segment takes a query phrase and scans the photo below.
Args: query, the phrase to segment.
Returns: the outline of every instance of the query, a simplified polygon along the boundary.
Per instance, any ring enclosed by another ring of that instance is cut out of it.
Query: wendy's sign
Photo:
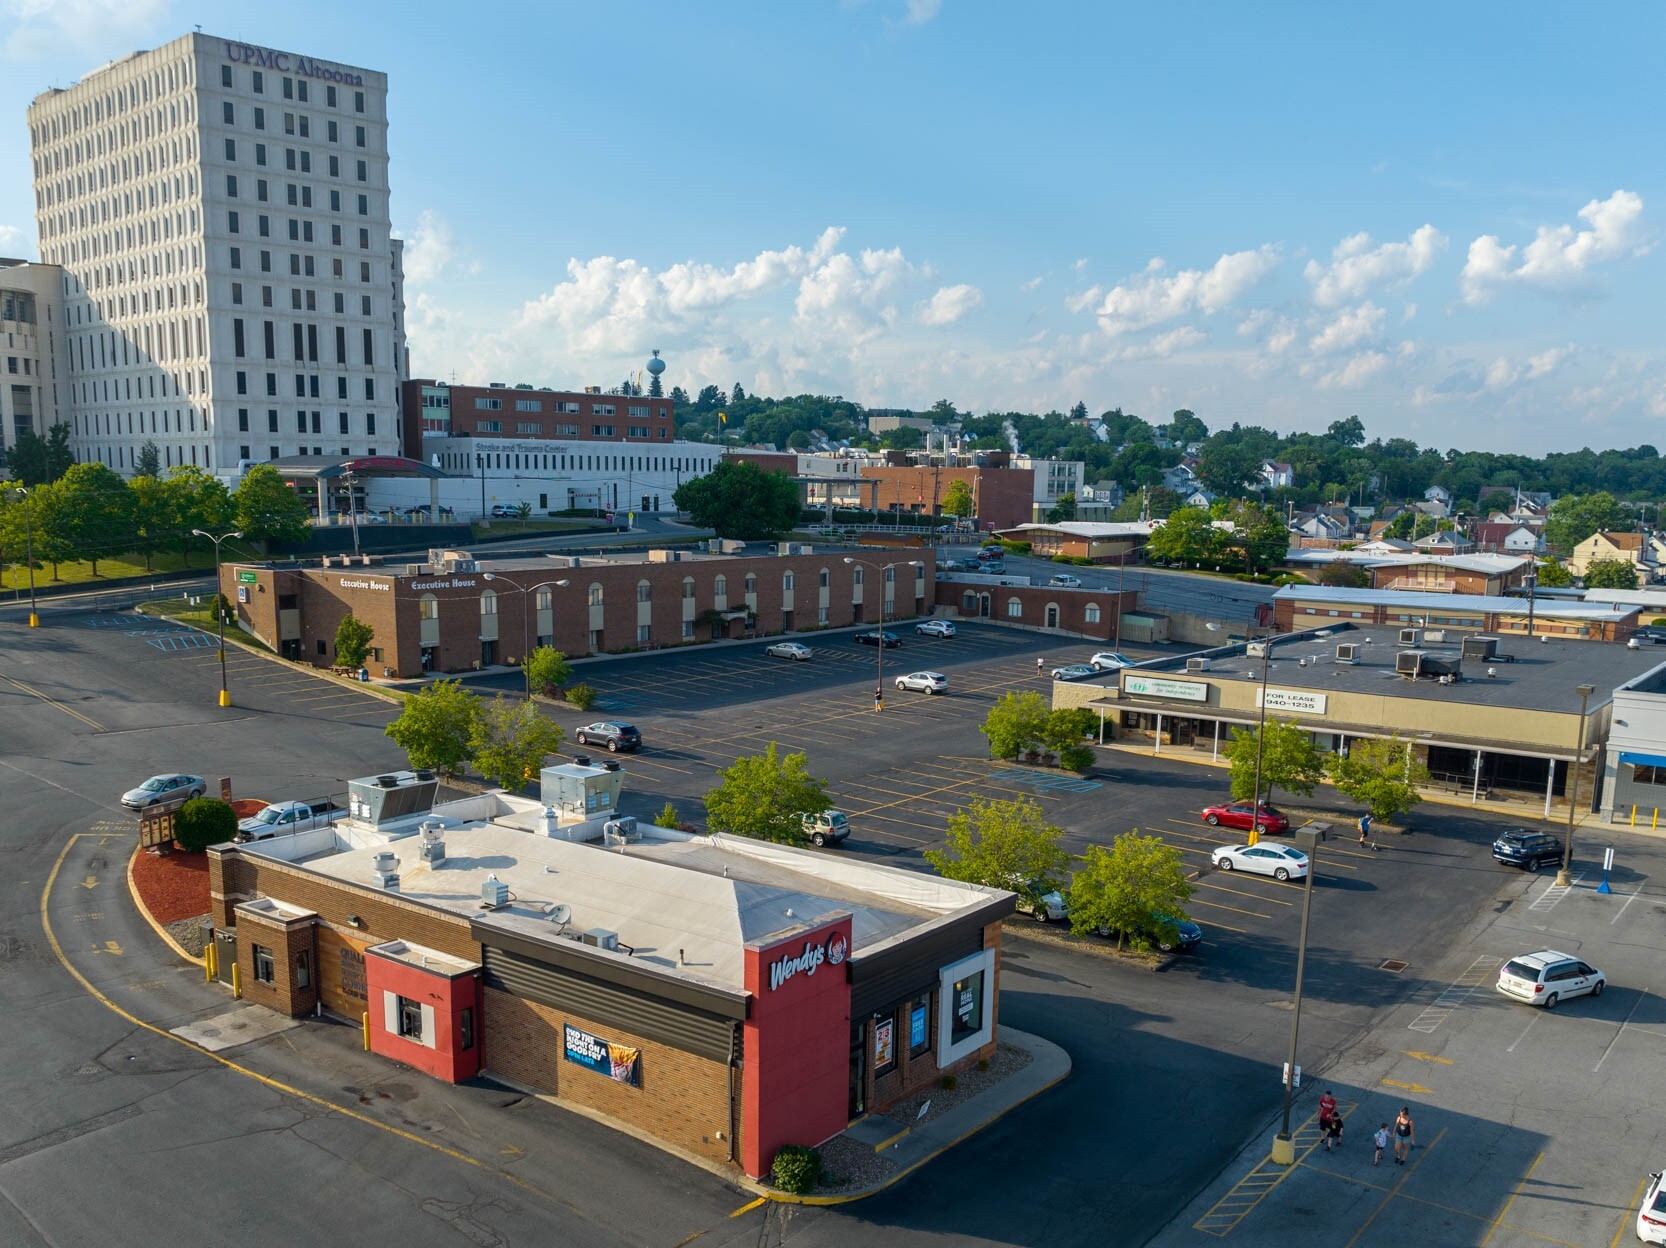
[[[808,940],[799,952],[788,952],[768,965],[769,988],[772,992],[796,975],[812,976],[824,963],[833,966],[842,965],[848,953],[848,941],[842,931],[833,931],[824,941]]]

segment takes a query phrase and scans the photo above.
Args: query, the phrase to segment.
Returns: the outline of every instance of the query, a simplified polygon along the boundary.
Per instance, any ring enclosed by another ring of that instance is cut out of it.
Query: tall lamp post
[[[26,541],[26,560],[30,597],[30,610],[28,620],[28,626],[33,629],[39,627],[39,618],[37,608],[32,548],[32,504],[30,490],[26,487],[18,486],[15,491],[22,497],[24,506]]]
[[[851,557],[844,557],[843,562],[849,565],[857,565],[877,570],[881,573],[878,639],[878,665],[875,704],[876,713],[884,710],[883,700],[884,696],[885,625],[886,603],[884,574],[900,566],[915,567],[923,566],[923,560],[889,563],[881,565]]]
[[[221,544],[225,539],[242,537],[241,531],[232,531],[216,536],[200,529],[193,529],[192,533],[212,542],[215,549],[215,564],[216,612],[218,627],[218,651],[221,680],[221,689],[219,695],[219,707],[226,708],[232,706],[228,688],[224,636],[225,612],[219,600],[223,596],[220,589]]]
[[[1253,814],[1248,844],[1258,844],[1262,828],[1260,787],[1262,780],[1265,733],[1267,718],[1267,691],[1272,647],[1276,638],[1270,634],[1260,643],[1262,647],[1262,668],[1258,700],[1259,714],[1254,785],[1252,792]]]
[[[1294,1146],[1291,1131],[1292,1102],[1296,1079],[1296,1062],[1310,915],[1318,844],[1325,840],[1331,826],[1325,823],[1314,823],[1295,830],[1294,838],[1308,856],[1308,867],[1304,885],[1304,894],[1299,936],[1298,957],[1284,1086],[1282,1127],[1273,1144],[1272,1159],[1275,1164],[1291,1166],[1294,1162]]]
[[[1574,689],[1580,698],[1580,717],[1578,731],[1578,749],[1570,766],[1568,818],[1562,866],[1556,877],[1557,887],[1568,887],[1571,880],[1571,865],[1579,781],[1579,771],[1585,747],[1586,731],[1586,714],[1588,699],[1594,691],[1594,685],[1582,684]]]
[[[530,671],[528,662],[530,649],[529,617],[531,613],[524,599],[525,595],[542,588],[551,587],[564,587],[570,584],[570,579],[552,580],[529,586],[523,586],[487,571],[483,576],[484,580],[495,584],[499,583],[523,595],[522,619],[523,623],[523,641],[521,661],[525,685],[525,698],[531,701]]]

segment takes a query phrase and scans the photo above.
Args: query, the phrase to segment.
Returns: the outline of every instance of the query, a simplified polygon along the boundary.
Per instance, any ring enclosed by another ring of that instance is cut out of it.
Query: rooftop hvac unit
[[[399,861],[395,852],[384,850],[377,853],[372,860],[373,873],[377,887],[389,892],[396,892],[400,891]]]
[[[1499,641],[1497,637],[1483,636],[1468,636],[1462,640],[1461,651],[1463,658],[1487,661],[1493,660],[1497,656]]]
[[[1211,659],[1200,657],[1198,658],[1187,658],[1186,663],[1186,672],[1191,673],[1205,672],[1211,669]]]
[[[420,858],[433,866],[444,861],[446,854],[443,838],[443,825],[438,822],[425,822],[420,829]]]
[[[639,840],[641,835],[637,819],[629,815],[603,823],[604,838],[609,841],[616,841],[621,843]]]
[[[1428,644],[1443,644],[1446,639],[1446,630],[1441,630],[1429,629],[1424,631],[1424,642]]]
[[[501,881],[493,874],[489,874],[481,886],[482,896],[482,905],[489,909],[496,909],[509,905],[509,890],[507,885]]]
[[[1399,645],[1415,647],[1422,644],[1422,630],[1415,628],[1402,628],[1399,632]]]
[[[1415,679],[1419,676],[1425,655],[1422,651],[1403,651],[1396,654],[1395,670],[1397,674]]]
[[[616,932],[608,929],[595,928],[585,931],[582,935],[582,943],[597,948],[616,952],[618,948],[618,937]]]
[[[1247,657],[1254,658],[1262,658],[1266,656],[1268,652],[1268,647],[1266,642],[1251,642],[1246,644],[1245,652]]]
[[[1360,660],[1360,645],[1356,643],[1339,643],[1335,648],[1335,662],[1342,664],[1357,664]]]

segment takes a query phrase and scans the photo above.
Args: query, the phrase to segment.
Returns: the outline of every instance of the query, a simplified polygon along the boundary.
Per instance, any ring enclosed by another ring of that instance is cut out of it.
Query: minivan
[[[1560,1000],[1577,995],[1601,996],[1607,980],[1601,971],[1570,955],[1552,949],[1511,958],[1500,968],[1497,986],[1499,993],[1530,1004],[1553,1010]]]

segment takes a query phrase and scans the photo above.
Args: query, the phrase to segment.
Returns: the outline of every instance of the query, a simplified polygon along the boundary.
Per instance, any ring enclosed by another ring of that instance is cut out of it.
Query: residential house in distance
[[[1195,486],[1188,492],[1182,491],[1181,504],[1187,506],[1198,507],[1207,509],[1214,503],[1215,497],[1212,493],[1200,486]]]
[[[1568,570],[1578,577],[1584,578],[1591,564],[1606,561],[1616,561],[1630,564],[1636,570],[1639,582],[1646,585],[1660,576],[1660,567],[1653,544],[1643,533],[1635,532],[1626,533],[1599,531],[1577,545],[1567,563]]]
[[[1474,551],[1474,544],[1468,537],[1455,531],[1438,531],[1420,538],[1412,543],[1419,550],[1429,554],[1444,555],[1466,554]]]
[[[1545,551],[1545,544],[1541,533],[1522,523],[1507,519],[1502,521],[1490,520],[1476,523],[1470,527],[1469,535],[1478,551],[1492,553],[1541,554]]]
[[[1113,517],[1113,513],[1121,507],[1126,497],[1122,486],[1117,482],[1107,480],[1084,485],[1077,497],[1077,519],[1091,522],[1109,522]]]
[[[1164,487],[1184,496],[1197,487],[1197,479],[1192,465],[1184,461],[1164,470],[1162,483]]]
[[[1263,460],[1258,470],[1262,489],[1281,489],[1294,487],[1294,476],[1292,466],[1287,463],[1268,460]]]
[[[1449,514],[1452,501],[1452,497],[1449,491],[1438,485],[1431,485],[1424,493],[1424,504],[1437,504],[1440,510],[1432,510],[1427,506],[1419,508],[1427,514],[1442,516]]]
[[[1296,515],[1289,525],[1293,544],[1305,548],[1334,548],[1337,543],[1347,539],[1349,532],[1348,526],[1337,518],[1321,513],[1307,513]]]

